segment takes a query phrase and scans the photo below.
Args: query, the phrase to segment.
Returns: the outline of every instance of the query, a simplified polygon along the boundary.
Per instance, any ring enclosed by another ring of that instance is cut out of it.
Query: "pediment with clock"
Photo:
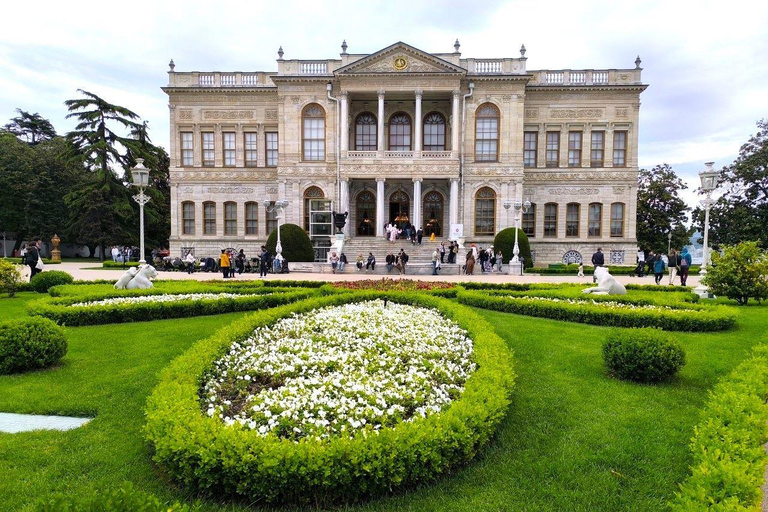
[[[443,59],[434,56],[402,42],[399,42],[336,70],[335,75],[340,76],[382,74],[399,74],[404,73],[466,75],[466,70]]]

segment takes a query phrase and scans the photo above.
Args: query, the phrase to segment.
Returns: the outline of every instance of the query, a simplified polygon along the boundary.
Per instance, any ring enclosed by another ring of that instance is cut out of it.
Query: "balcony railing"
[[[453,156],[451,151],[422,151],[422,158],[429,159],[449,159]]]
[[[173,72],[169,74],[169,86],[174,87],[242,87],[273,86],[271,79],[271,74],[262,72],[230,72],[226,73],[216,72]]]
[[[493,60],[491,61],[475,61],[475,73],[480,74],[501,74],[503,71],[503,60]]]
[[[299,69],[300,74],[307,75],[321,75],[328,74],[328,66],[327,62],[301,62]]]
[[[614,69],[609,70],[549,70],[531,71],[535,78],[529,83],[533,85],[626,85],[641,84],[641,69],[626,69],[622,70]]]
[[[377,151],[358,151],[347,151],[347,158],[358,158],[362,159],[367,158],[372,159],[377,156]]]
[[[385,151],[384,154],[385,158],[398,159],[402,159],[413,158],[415,152],[411,151]]]

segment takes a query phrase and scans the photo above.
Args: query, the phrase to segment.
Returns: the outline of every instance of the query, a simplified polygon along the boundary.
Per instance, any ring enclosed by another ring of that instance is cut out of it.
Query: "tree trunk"
[[[94,258],[95,256],[96,247],[95,245],[93,246],[87,246],[89,250],[89,258]]]
[[[104,244],[102,241],[99,246],[100,250],[99,260],[102,262],[104,261]]]

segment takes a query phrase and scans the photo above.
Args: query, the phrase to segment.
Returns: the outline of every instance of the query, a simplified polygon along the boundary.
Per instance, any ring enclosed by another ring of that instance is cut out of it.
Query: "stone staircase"
[[[413,244],[405,239],[400,239],[391,244],[381,237],[355,237],[345,241],[343,251],[350,263],[345,269],[344,273],[358,272],[355,265],[359,253],[363,254],[364,260],[367,260],[368,253],[372,252],[376,259],[376,266],[375,271],[370,273],[381,275],[398,275],[397,269],[393,269],[391,273],[387,272],[385,259],[390,250],[396,256],[403,248],[409,257],[406,273],[411,274],[432,274],[432,254],[435,249],[439,248],[441,240],[430,241],[428,237],[422,238],[422,244]],[[443,263],[439,274],[455,275],[460,273],[461,265]],[[457,258],[457,262],[463,262],[460,253]],[[449,242],[445,241],[447,250]],[[448,257],[446,252],[446,262]]]

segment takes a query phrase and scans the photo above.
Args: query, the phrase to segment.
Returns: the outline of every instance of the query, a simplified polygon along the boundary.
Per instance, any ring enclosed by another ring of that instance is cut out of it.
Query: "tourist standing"
[[[245,269],[246,256],[244,253],[244,249],[240,249],[236,257],[236,264],[238,272],[238,274],[242,274]]]
[[[688,251],[687,247],[684,247],[679,257],[680,267],[680,277],[682,286],[687,286],[687,279],[689,274],[689,270],[692,263],[692,257]]]
[[[401,274],[405,274],[406,270],[406,266],[409,259],[409,256],[405,253],[404,249],[401,249],[400,254],[399,252],[398,258],[400,265],[399,269]]]
[[[604,266],[604,256],[599,246],[597,250],[592,256],[591,261],[595,271],[599,267]],[[597,280],[596,276],[593,273],[593,282],[596,282]]]
[[[445,259],[446,249],[444,242],[445,241],[441,241],[439,248],[440,262],[445,264],[444,257]]]
[[[416,234],[417,242],[420,246],[422,244],[423,234],[423,230],[420,226]]]
[[[187,267],[187,273],[191,275],[194,271],[195,267],[195,258],[191,251],[189,251],[186,256],[185,260]]]
[[[496,262],[498,270],[498,272],[502,272],[503,258],[503,254],[501,250],[499,250],[496,254]]]
[[[473,273],[475,262],[474,250],[471,250],[467,252],[465,267],[465,271],[467,275],[473,275]],[[472,249],[475,249],[473,246]]]
[[[265,246],[261,246],[260,261],[260,277],[266,277],[269,267],[271,255],[267,250]]]
[[[672,286],[675,277],[677,276],[679,268],[679,258],[675,250],[671,249],[668,255],[669,283],[670,286]]]
[[[220,259],[220,268],[222,272],[225,279],[229,277],[230,265],[230,260],[229,255],[225,249],[222,249]]]
[[[439,256],[439,252],[437,248],[433,251],[432,255],[432,259],[433,269],[432,275],[438,275],[437,269],[438,269]]]
[[[663,260],[660,255],[656,255],[654,262],[654,266],[655,284],[659,285],[663,277],[665,268],[665,264]]]

